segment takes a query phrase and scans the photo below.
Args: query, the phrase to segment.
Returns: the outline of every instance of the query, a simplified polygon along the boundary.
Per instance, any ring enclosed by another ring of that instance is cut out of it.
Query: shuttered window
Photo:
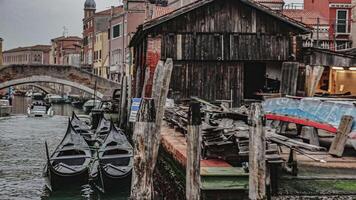
[[[347,33],[347,10],[337,10],[337,26],[336,28],[338,33]]]
[[[122,32],[122,24],[118,24],[114,26],[113,27],[113,38],[116,38],[121,36]]]

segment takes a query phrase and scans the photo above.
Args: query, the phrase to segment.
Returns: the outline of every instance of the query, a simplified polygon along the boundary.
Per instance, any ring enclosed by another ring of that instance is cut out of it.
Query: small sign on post
[[[129,122],[136,122],[137,118],[137,114],[140,107],[141,102],[141,98],[133,98],[132,101],[130,112]]]

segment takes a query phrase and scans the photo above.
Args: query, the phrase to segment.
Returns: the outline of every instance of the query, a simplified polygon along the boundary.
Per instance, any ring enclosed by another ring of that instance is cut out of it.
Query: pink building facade
[[[110,78],[115,81],[120,81],[123,74],[129,73],[129,65],[131,62],[131,57],[132,57],[128,44],[135,32],[138,26],[145,21],[145,1],[135,1],[125,0],[124,3],[124,10],[120,13],[113,15],[110,20],[109,31],[110,31],[109,38],[109,53],[110,61],[109,59],[110,71]]]

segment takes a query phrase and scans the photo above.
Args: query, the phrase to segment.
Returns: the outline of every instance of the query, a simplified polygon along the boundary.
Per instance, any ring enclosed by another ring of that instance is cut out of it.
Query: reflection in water
[[[48,118],[30,118],[24,115],[26,111],[29,100],[28,98],[15,97],[13,112],[17,116],[0,118],[0,199],[13,200],[30,200],[34,199],[49,200],[77,200],[81,199],[90,200],[106,200],[127,199],[128,194],[122,194],[100,195],[89,187],[89,185],[85,185],[80,188],[72,188],[67,190],[50,193],[45,187],[45,182],[42,176],[42,172],[45,162],[45,154],[44,141],[48,142],[50,153],[54,150],[63,136],[67,126],[67,117],[72,112],[73,108],[69,105],[58,105],[54,106],[57,116],[52,117]],[[58,116],[58,114],[63,115],[68,115],[66,116]]]

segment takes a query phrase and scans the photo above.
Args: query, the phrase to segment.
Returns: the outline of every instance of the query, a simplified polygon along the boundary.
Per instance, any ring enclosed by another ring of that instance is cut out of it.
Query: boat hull
[[[55,171],[54,169],[45,167],[47,168],[47,170],[44,176],[46,180],[46,186],[52,191],[63,189],[71,187],[80,186],[87,184],[88,184],[89,174],[89,169],[86,169],[76,173],[68,175],[69,174],[62,174]]]
[[[34,111],[29,108],[28,109],[27,111],[28,117],[52,117],[54,114],[54,112],[51,107],[48,111]]]
[[[13,107],[9,106],[2,106],[4,107],[0,106],[0,117],[9,116],[11,113],[11,108]]]
[[[110,176],[112,175],[106,173],[104,169],[99,169],[101,170],[99,174],[95,177],[91,179],[90,184],[97,188],[100,192],[105,193],[114,192],[129,192],[131,187],[132,171],[129,172],[123,176],[118,177]]]
[[[83,107],[84,103],[84,102],[77,101],[75,102],[71,102],[71,103],[73,107],[81,109]]]

